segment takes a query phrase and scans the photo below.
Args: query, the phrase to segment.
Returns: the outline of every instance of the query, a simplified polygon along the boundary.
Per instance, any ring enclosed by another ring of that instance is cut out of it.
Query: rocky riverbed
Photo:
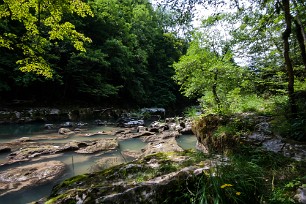
[[[65,173],[65,165],[58,161],[51,161],[45,162],[46,159],[54,158],[68,153],[96,155],[97,159],[95,163],[90,169],[93,171],[97,171],[135,159],[142,158],[153,153],[177,151],[182,153],[183,149],[176,143],[176,138],[183,134],[190,134],[191,130],[191,126],[190,121],[180,118],[180,124],[177,119],[172,119],[166,123],[154,122],[150,125],[145,127],[135,122],[133,125],[129,125],[125,127],[110,129],[106,131],[88,132],[88,124],[84,123],[75,123],[67,122],[59,125],[51,124],[43,125],[50,134],[42,134],[35,136],[17,138],[0,144],[0,153],[9,155],[0,162],[0,166],[4,167],[6,170],[2,171],[0,177],[0,183],[1,195],[11,194],[24,189],[50,182],[50,183]],[[113,151],[119,151],[119,142],[132,139],[138,138],[148,145],[139,150],[125,150],[121,152],[122,158],[112,156],[100,158],[97,156]],[[110,138],[96,138],[102,135],[110,136]],[[14,178],[16,183],[9,182],[9,178]],[[53,141],[62,141],[68,141],[59,143]],[[49,169],[54,169],[54,171],[46,171]],[[16,163],[19,167],[13,167]],[[94,122],[97,126],[102,124],[96,124],[95,120]],[[45,175],[43,177],[38,175]],[[103,125],[107,124],[106,121]],[[19,172],[25,172],[24,174]]]

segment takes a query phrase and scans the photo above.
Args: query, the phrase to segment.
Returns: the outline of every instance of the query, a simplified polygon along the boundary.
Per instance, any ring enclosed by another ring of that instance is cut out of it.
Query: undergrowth
[[[251,204],[266,203],[277,203],[281,204],[294,203],[293,197],[297,188],[301,186],[306,185],[305,162],[298,162],[285,157],[276,153],[265,151],[261,149],[248,146],[241,146],[230,157],[230,162],[222,164],[205,171],[201,174],[200,178],[195,184],[194,191],[190,192],[190,203],[216,204],[247,203]]]

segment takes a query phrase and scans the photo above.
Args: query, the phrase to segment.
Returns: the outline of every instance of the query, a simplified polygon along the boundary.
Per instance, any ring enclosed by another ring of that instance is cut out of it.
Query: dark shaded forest
[[[275,122],[282,133],[300,139],[304,137],[306,130],[306,102],[306,64],[305,3],[299,0],[239,1],[228,2],[212,1],[157,1],[153,4],[147,0],[103,0],[85,1],[77,0],[51,1],[47,0],[27,1],[19,1],[1,0],[0,5],[0,93],[2,105],[16,105],[57,106],[70,104],[128,107],[163,107],[169,109],[180,109],[195,104],[199,105],[205,114],[233,114],[245,112],[254,112],[276,116],[280,120]],[[209,15],[204,15],[196,29],[191,26],[195,19],[197,13],[204,14],[209,11]],[[188,108],[190,113],[197,112]]]
[[[167,21],[166,13],[161,13],[161,10],[155,10],[147,0],[139,1],[102,1],[93,1],[88,3],[93,15],[84,17],[76,15],[73,11],[62,10],[61,22],[69,22],[75,26],[75,30],[90,39],[82,43],[84,51],[75,49],[73,40],[69,33],[64,34],[60,40],[50,38],[50,29],[46,22],[48,11],[42,9],[48,2],[41,6],[41,11],[36,14],[30,7],[28,15],[19,20],[9,17],[0,21],[0,31],[7,40],[12,40],[12,48],[1,47],[0,66],[0,91],[2,104],[10,103],[35,105],[63,105],[72,104],[95,105],[112,105],[124,107],[137,107],[148,106],[173,107],[184,100],[179,92],[179,88],[172,78],[174,70],[171,66],[187,49],[187,40],[180,37],[166,28],[172,26]],[[37,27],[40,37],[34,36],[29,37],[29,31],[25,23],[29,21],[23,19],[39,15],[41,19]],[[46,62],[51,71],[47,74],[52,74],[52,78],[40,72]],[[21,64],[17,62],[26,60],[27,72],[20,71]],[[65,5],[68,1],[55,4],[56,10]],[[36,62],[37,57],[42,57],[45,62]],[[31,72],[31,66],[35,67],[35,63],[40,67]],[[14,33],[15,37],[11,37],[6,33]],[[3,7],[7,4],[2,2]],[[58,33],[67,31],[57,31]]]

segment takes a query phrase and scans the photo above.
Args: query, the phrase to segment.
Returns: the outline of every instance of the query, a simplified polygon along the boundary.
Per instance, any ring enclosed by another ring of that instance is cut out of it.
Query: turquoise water
[[[66,173],[55,181],[36,187],[29,188],[25,190],[15,193],[13,193],[0,197],[0,203],[19,204],[23,204],[35,201],[50,194],[53,186],[67,178],[77,175],[97,171],[103,168],[107,168],[108,166],[125,162],[131,160],[128,160],[122,156],[121,151],[139,151],[147,145],[137,138],[119,141],[119,148],[115,150],[105,153],[106,152],[101,152],[94,154],[79,154],[72,152],[66,152],[62,154],[41,156],[42,159],[37,162],[43,162],[51,160],[56,160],[61,161],[66,164]],[[23,125],[13,124],[8,125],[0,125],[0,143],[4,143],[24,137],[36,138],[42,136],[52,136],[53,140],[42,139],[35,142],[47,142],[56,145],[62,145],[72,140],[81,141],[86,141],[94,139],[107,138],[114,138],[115,136],[111,134],[107,135],[103,134],[98,134],[89,137],[83,136],[87,134],[107,132],[118,129],[117,127],[107,126],[88,126],[81,131],[81,136],[75,135],[71,135],[63,139],[53,139],[61,135],[57,134],[57,129],[49,130],[44,129],[44,124],[27,124]],[[195,148],[196,138],[192,135],[182,135],[177,140],[178,144],[184,149]],[[22,162],[16,164],[0,166],[0,172],[12,168],[36,162]],[[0,162],[6,161],[7,157],[10,153],[0,153]]]
[[[196,143],[197,140],[195,135],[181,135],[177,138],[177,142],[179,146],[186,150],[187,149],[195,149]]]

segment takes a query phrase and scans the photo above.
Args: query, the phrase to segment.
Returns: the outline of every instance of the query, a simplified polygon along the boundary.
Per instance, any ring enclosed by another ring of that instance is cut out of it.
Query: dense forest
[[[168,14],[152,7],[148,0],[139,1],[103,0],[91,1],[86,4],[82,1],[1,1],[1,28],[0,90],[2,102],[19,101],[34,101],[38,104],[61,104],[77,103],[126,106],[172,106],[180,96],[178,87],[172,79],[174,71],[171,65],[185,52],[187,44],[185,39],[177,37],[176,33],[169,31],[167,27],[171,28],[171,21],[166,18]]]
[[[281,116],[283,132],[299,139],[305,135],[306,67],[305,31],[306,17],[306,3],[300,0],[269,0],[265,1],[241,0],[225,2],[221,1],[176,1],[172,0],[158,1],[153,4],[148,0],[96,0],[92,1],[70,0],[59,1],[39,0],[24,0],[20,1],[2,0],[0,4],[0,86],[1,104],[10,103],[14,101],[30,101],[40,104],[62,104],[69,103],[130,105],[135,107],[152,106],[173,107],[185,101],[185,97],[198,102],[206,113],[216,113],[229,114],[248,111],[254,111]],[[203,15],[207,10],[211,14],[202,19],[201,24],[197,29],[192,29],[191,23],[199,4]]]

